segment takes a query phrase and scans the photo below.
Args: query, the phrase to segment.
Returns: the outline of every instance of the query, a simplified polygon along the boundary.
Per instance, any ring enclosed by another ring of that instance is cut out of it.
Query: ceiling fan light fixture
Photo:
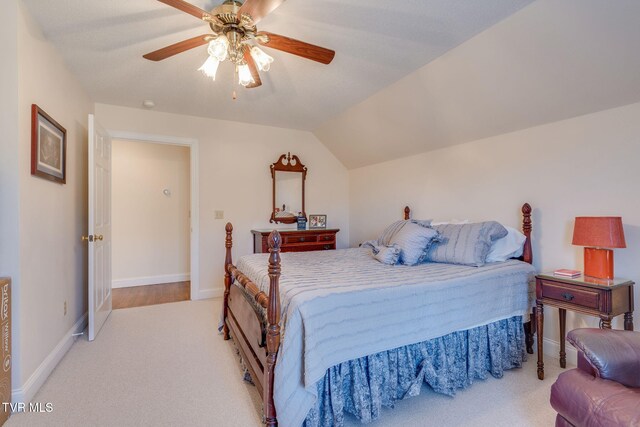
[[[208,51],[209,55],[215,57],[219,62],[223,62],[227,58],[229,45],[229,41],[227,37],[223,34],[215,38],[210,41],[208,47]]]
[[[264,45],[273,49],[325,64],[331,63],[335,55],[335,51],[269,32],[258,32],[256,24],[286,0],[219,0],[222,4],[209,11],[204,10],[186,0],[158,0],[158,1],[206,22],[211,29],[207,33],[196,36],[145,54],[143,58],[152,61],[160,61],[197,47],[207,46],[208,58],[198,70],[214,80],[220,63],[229,60],[235,67],[235,72],[238,76],[238,83],[248,88],[255,88],[262,85],[260,71],[267,72],[274,59],[254,44]]]
[[[203,72],[206,76],[212,78],[214,81],[216,76],[217,71],[220,61],[214,56],[210,55],[200,68],[198,70]]]
[[[251,72],[247,64],[243,64],[238,66],[238,78],[239,82],[242,86],[246,86],[255,82],[251,74]]]
[[[269,71],[271,63],[275,60],[258,47],[254,45],[250,50],[251,55],[256,63],[257,67],[262,71]]]

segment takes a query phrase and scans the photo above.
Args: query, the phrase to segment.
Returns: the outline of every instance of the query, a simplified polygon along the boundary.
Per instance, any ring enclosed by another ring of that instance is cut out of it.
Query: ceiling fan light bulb
[[[242,86],[246,86],[250,84],[255,82],[251,74],[251,72],[248,66],[249,65],[243,64],[238,67],[238,76],[239,82]]]
[[[210,41],[208,47],[208,51],[209,55],[215,57],[218,61],[223,62],[227,57],[228,53],[229,41],[225,35],[221,35]]]
[[[203,72],[206,76],[211,78],[215,80],[216,75],[219,64],[219,61],[213,56],[209,56],[203,64],[198,70]]]
[[[262,50],[256,46],[253,46],[250,51],[251,55],[256,63],[256,64],[261,71],[269,71],[271,63],[275,60]]]

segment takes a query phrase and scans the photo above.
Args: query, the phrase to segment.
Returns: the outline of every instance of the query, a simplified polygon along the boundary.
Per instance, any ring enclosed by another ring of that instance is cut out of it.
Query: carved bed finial
[[[404,211],[404,220],[409,220],[410,218],[410,210],[409,206],[405,206]]]
[[[523,261],[531,264],[533,259],[531,240],[531,235],[532,225],[531,216],[532,208],[528,203],[524,203],[521,210],[523,216],[522,227],[522,231],[526,238],[525,244],[523,250]]]

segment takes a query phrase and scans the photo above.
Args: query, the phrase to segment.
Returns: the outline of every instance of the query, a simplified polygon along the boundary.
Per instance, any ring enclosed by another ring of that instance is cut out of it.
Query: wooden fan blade
[[[187,13],[197,18],[208,22],[210,21],[219,22],[218,17],[213,16],[209,13],[189,3],[182,0],[157,0],[170,6]]]
[[[260,32],[257,36],[265,35],[269,38],[267,42],[262,42],[259,37],[256,39],[261,45],[296,55],[325,64],[330,64],[335,55],[335,51],[317,46],[279,35],[267,32]]]
[[[253,88],[261,86],[262,84],[260,76],[254,60],[250,53],[250,49],[245,45],[244,52],[244,59],[248,66],[250,70],[252,76],[254,80],[254,83],[247,85],[246,88]]]
[[[146,59],[154,61],[159,61],[177,54],[208,43],[210,36],[208,35],[200,35],[187,40],[182,41],[144,55],[142,56]]]
[[[255,24],[267,15],[278,7],[285,0],[246,0],[239,10],[237,14],[238,20],[242,19],[241,18],[242,14],[246,14],[251,16],[253,23]]]

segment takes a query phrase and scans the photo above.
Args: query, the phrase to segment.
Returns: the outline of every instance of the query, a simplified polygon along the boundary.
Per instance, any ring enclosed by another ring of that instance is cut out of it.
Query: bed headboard
[[[521,208],[522,218],[522,225],[521,229],[526,238],[523,250],[523,255],[519,258],[523,261],[531,264],[533,260],[533,256],[531,242],[531,233],[532,227],[531,214],[532,208],[528,203],[524,203]],[[411,210],[409,206],[405,206],[404,211],[404,219],[409,220],[411,216]]]

